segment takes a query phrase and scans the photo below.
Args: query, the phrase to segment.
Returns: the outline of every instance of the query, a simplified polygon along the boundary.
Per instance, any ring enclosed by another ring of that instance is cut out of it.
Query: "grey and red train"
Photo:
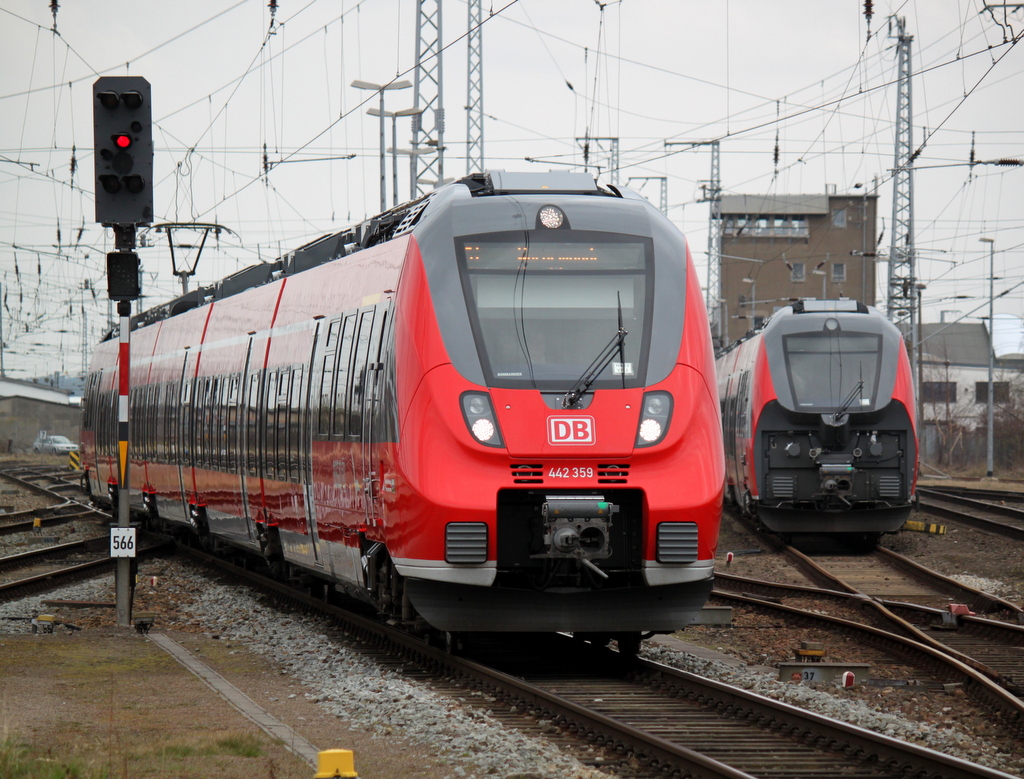
[[[369,601],[385,618],[444,631],[565,631],[617,638],[635,646],[643,632],[676,630],[691,621],[711,591],[724,483],[722,437],[707,316],[685,238],[645,199],[625,189],[599,187],[588,174],[490,172],[449,184],[420,199],[141,315],[133,323],[130,376],[130,497],[133,509],[208,543],[262,555],[276,572]],[[82,439],[88,484],[97,500],[114,500],[117,469],[117,338],[97,347],[87,380]]]
[[[847,534],[870,541],[901,528],[913,507],[918,465],[914,385],[901,331],[878,311],[855,300],[799,300],[775,313],[762,328],[739,341],[716,360],[724,430],[728,497],[770,529],[786,537],[801,534]]]

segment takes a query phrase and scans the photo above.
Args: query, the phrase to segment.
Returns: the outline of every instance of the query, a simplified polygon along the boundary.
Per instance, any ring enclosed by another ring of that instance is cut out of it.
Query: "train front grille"
[[[792,476],[787,476],[772,474],[770,481],[771,492],[774,498],[788,500],[793,498],[795,490],[795,478]]]
[[[901,487],[902,483],[901,476],[898,474],[892,475],[880,476],[878,479],[878,496],[884,498],[900,498],[902,491]]]

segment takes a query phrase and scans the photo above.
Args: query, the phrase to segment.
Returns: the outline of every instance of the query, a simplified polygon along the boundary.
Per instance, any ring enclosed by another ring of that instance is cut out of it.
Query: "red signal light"
[[[113,140],[116,146],[121,149],[128,149],[132,144],[132,139],[130,135],[124,133],[113,135]]]

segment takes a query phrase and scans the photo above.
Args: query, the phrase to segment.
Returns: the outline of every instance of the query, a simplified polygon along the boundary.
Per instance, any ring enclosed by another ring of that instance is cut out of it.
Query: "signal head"
[[[153,152],[150,84],[142,77],[102,77],[94,83],[94,116],[96,221],[106,225],[130,225],[151,223],[153,216],[153,195],[152,188]]]

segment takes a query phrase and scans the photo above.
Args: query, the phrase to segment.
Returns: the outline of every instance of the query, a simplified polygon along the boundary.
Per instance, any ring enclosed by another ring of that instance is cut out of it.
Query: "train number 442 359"
[[[548,473],[548,478],[593,478],[595,470],[591,467],[551,467]]]

